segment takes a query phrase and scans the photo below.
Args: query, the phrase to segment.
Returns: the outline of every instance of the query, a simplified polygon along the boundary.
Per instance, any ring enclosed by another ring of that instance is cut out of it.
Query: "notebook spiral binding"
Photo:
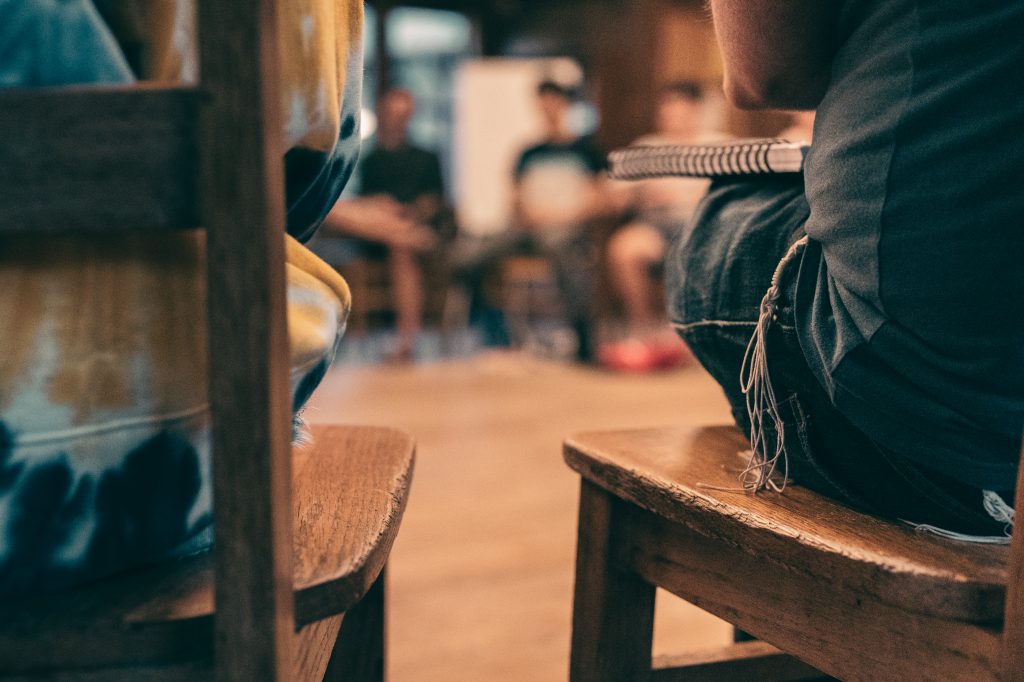
[[[809,147],[803,143],[797,143],[775,138],[739,140],[722,143],[690,145],[664,145],[636,146],[614,151],[609,155],[610,177],[621,180],[636,180],[670,176],[708,178],[727,176],[758,175],[802,172],[804,158]]]

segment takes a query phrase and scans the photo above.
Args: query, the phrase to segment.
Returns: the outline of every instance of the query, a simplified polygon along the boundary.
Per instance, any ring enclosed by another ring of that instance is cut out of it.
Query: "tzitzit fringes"
[[[740,385],[745,398],[750,424],[751,453],[749,461],[740,478],[743,489],[752,492],[768,489],[781,493],[788,481],[788,461],[785,451],[785,431],[769,370],[766,345],[769,327],[777,318],[777,308],[781,293],[779,281],[786,265],[797,256],[807,243],[806,235],[792,245],[786,254],[780,261],[773,275],[770,287],[761,301],[757,325],[745,351],[740,374]],[[775,432],[774,443],[769,443],[770,438],[767,429],[769,425]],[[781,464],[781,482],[774,476]]]
[[[1014,528],[1015,512],[1014,508],[1007,504],[998,493],[986,490],[982,492],[982,504],[984,509],[993,520],[1004,524],[1004,535],[984,536],[965,534],[945,529],[929,524],[919,524],[908,522],[917,532],[959,541],[980,544],[1006,545],[1010,543],[1012,534]]]
[[[1009,537],[1014,529],[1015,515],[1015,509],[1005,502],[999,494],[993,491],[986,490],[982,492],[983,503],[983,507],[988,514],[996,521],[1005,524],[1004,529],[1005,534]]]
[[[293,416],[292,425],[292,445],[298,447],[309,445],[313,442],[312,434],[300,412]]]
[[[908,522],[914,528],[916,532],[927,535],[931,535],[947,539],[977,544],[1004,545],[1008,545],[1011,540],[1011,535],[1001,535],[987,536],[971,535],[948,530],[929,524],[919,524]]]

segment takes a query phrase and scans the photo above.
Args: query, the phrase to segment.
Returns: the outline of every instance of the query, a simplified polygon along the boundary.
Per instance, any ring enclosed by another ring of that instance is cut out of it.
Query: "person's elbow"
[[[743,78],[726,75],[723,86],[727,99],[737,107],[745,110],[768,109],[780,109],[803,110],[815,109],[823,98],[829,82],[828,74],[807,74],[801,77],[795,77],[791,74],[759,74]]]

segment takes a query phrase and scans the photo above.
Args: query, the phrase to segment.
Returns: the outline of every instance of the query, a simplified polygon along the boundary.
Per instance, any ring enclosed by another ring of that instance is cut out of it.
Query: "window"
[[[365,27],[364,134],[370,134],[374,127],[374,112],[380,79],[379,49],[383,47],[387,52],[389,84],[409,90],[416,100],[416,112],[410,124],[410,139],[414,144],[436,152],[440,156],[447,187],[451,186],[453,87],[454,70],[460,61],[477,54],[472,21],[465,15],[457,12],[409,7],[396,7],[386,13],[384,29],[385,45],[377,45],[379,13],[367,5]],[[366,141],[367,147],[373,147],[372,137]]]

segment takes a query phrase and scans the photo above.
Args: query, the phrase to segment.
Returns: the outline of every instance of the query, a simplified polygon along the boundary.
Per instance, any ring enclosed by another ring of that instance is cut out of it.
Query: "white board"
[[[544,59],[495,59],[468,60],[460,66],[455,76],[453,192],[460,229],[472,235],[494,234],[507,228],[511,214],[512,174],[516,160],[524,148],[541,140],[542,126],[536,103],[536,88],[540,81],[550,77],[564,84],[580,80],[581,70],[574,60],[566,58]]]

